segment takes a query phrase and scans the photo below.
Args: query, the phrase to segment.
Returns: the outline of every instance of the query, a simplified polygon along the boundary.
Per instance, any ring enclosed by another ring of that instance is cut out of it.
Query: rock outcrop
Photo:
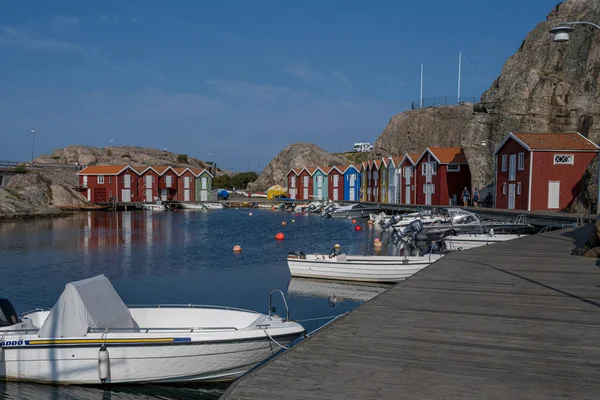
[[[77,183],[75,172],[67,171],[37,171],[24,174],[18,174],[11,179],[6,188],[0,188],[0,219],[19,217],[29,217],[60,214],[60,208],[71,208],[75,209],[89,204],[86,199],[73,188]]]
[[[205,162],[184,154],[177,154],[167,151],[158,150],[158,149],[129,146],[120,146],[114,147],[98,148],[87,146],[74,145],[64,148],[55,150],[50,154],[42,155],[35,160],[35,163],[42,164],[60,164],[75,165],[76,162],[80,165],[94,165],[98,164],[113,165],[125,164],[138,165],[170,165],[180,167],[206,168]]]
[[[265,190],[269,187],[276,184],[287,186],[287,173],[293,168],[299,168],[313,166],[323,166],[344,165],[348,165],[348,160],[343,157],[334,155],[314,144],[308,143],[296,143],[286,147],[275,157],[267,165],[258,179],[249,185],[249,189],[254,191],[261,190]]]
[[[570,36],[570,41],[565,43],[554,43],[548,30],[565,21],[600,21],[600,3],[596,0],[568,0],[556,6],[549,14],[546,21],[540,23],[529,33],[515,54],[507,60],[500,75],[482,96],[481,102],[471,107],[441,107],[405,112],[394,116],[375,144],[374,153],[378,155],[398,154],[407,151],[422,150],[427,146],[461,145],[465,151],[472,173],[473,184],[481,186],[493,180],[493,159],[489,150],[481,145],[482,141],[489,140],[497,144],[509,131],[558,132],[570,132],[577,131],[597,142],[600,138],[600,68],[600,31],[590,27],[578,26]]]

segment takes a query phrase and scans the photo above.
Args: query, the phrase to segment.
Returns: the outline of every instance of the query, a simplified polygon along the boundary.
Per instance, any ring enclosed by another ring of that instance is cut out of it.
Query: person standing
[[[474,207],[478,207],[479,196],[478,189],[476,188],[474,188],[473,195],[473,203]]]
[[[463,204],[466,208],[468,206],[470,197],[470,193],[466,186],[464,189],[462,193]]]

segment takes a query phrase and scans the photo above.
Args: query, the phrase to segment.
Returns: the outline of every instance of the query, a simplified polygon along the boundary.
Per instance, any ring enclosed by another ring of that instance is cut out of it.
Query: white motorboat
[[[180,205],[182,209],[197,210],[207,210],[208,208],[208,206],[204,203],[180,203]]]
[[[467,250],[473,248],[511,240],[527,236],[522,234],[494,234],[493,229],[486,233],[469,233],[446,236],[444,239],[447,248],[452,251],[463,250]]]
[[[270,313],[266,315],[246,310],[200,306],[153,306],[127,307],[105,276],[99,276],[68,284],[51,311],[32,311],[19,319],[7,299],[0,299],[0,379],[62,384],[79,384],[156,383],[233,380],[261,362],[304,333],[301,325]]]
[[[204,203],[208,209],[221,209],[225,208],[224,204],[222,203]]]
[[[344,282],[302,278],[292,278],[289,283],[287,292],[289,296],[306,296],[327,298],[339,301],[347,300],[363,302],[367,301],[382,293],[392,286],[388,284],[380,284],[348,283]]]
[[[292,277],[302,277],[365,282],[398,282],[404,280],[443,256],[442,254],[433,254],[422,256],[351,256],[343,254],[333,255],[290,253],[287,259],[289,269]]]
[[[142,208],[145,210],[152,211],[166,211],[166,206],[159,201],[155,202],[157,203],[148,203],[142,204]]]

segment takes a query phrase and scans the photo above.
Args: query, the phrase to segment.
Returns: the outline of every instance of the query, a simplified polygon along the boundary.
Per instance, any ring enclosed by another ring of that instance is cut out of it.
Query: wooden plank
[[[569,256],[574,240],[588,229],[577,228],[533,236],[449,255],[367,303],[300,344],[253,371],[232,385],[222,399],[419,399],[596,398],[599,392],[600,348],[597,344],[600,330],[600,271],[595,260]]]

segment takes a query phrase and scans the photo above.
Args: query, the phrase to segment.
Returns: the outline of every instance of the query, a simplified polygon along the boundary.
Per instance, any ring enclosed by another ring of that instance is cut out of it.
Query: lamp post
[[[553,36],[553,41],[561,43],[568,42],[570,38],[569,34],[574,31],[574,26],[578,25],[582,25],[591,26],[599,30],[600,30],[600,26],[594,23],[586,21],[570,21],[568,22],[564,22],[560,25],[549,30],[549,31]],[[600,159],[598,159],[598,180],[596,211],[596,220],[600,220]]]
[[[32,146],[31,161],[32,167],[34,163],[34,157],[35,139],[35,130],[32,129],[31,131],[32,135]]]
[[[493,208],[496,208],[497,186],[496,188],[497,180],[497,158],[495,154],[493,152],[496,147],[497,147],[495,142],[491,140],[487,139],[483,140],[479,143],[483,146],[488,146],[488,143],[492,145],[491,149],[492,155],[494,158],[494,167],[493,188],[494,192],[493,197]]]
[[[250,154],[248,154],[247,158],[248,156],[247,162],[248,166],[247,170],[248,168],[248,172],[250,172]]]

